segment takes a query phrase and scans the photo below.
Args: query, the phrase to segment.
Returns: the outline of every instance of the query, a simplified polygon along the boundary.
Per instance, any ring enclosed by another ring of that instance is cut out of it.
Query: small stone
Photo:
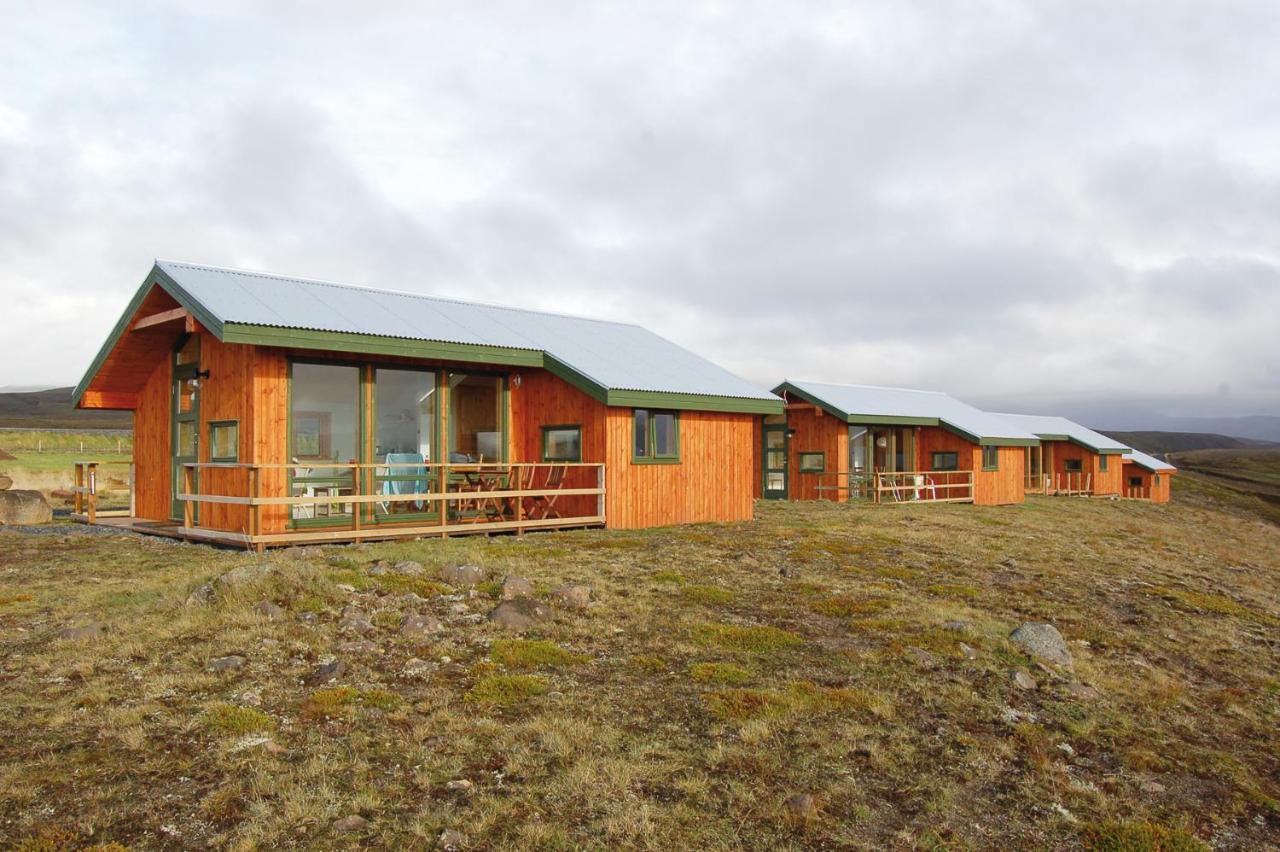
[[[243,656],[235,655],[230,655],[214,659],[209,662],[206,670],[210,672],[223,673],[237,670],[245,666],[246,660]]]
[[[1097,700],[1100,696],[1099,691],[1095,688],[1080,682],[1070,682],[1066,688],[1069,694],[1076,698],[1084,700]]]
[[[413,606],[420,605],[426,602],[425,599],[413,592],[405,592],[395,599],[402,604],[408,606]]]
[[[456,791],[467,792],[471,791],[474,785],[470,780],[464,779],[448,781],[445,788],[450,791]]]
[[[450,611],[455,614],[465,614],[469,612],[469,608],[465,603],[457,602],[450,605]]]
[[[406,662],[401,672],[403,678],[412,680],[426,678],[435,671],[436,667],[433,663],[416,658],[412,658]]]
[[[474,565],[457,565],[445,567],[441,572],[442,578],[447,584],[454,586],[473,586],[487,579],[487,571],[482,567]]]
[[[590,604],[592,590],[590,586],[578,584],[566,584],[558,588],[551,593],[551,599],[554,604],[561,607],[579,610],[585,610]]]
[[[462,848],[466,842],[466,837],[462,833],[455,830],[446,830],[442,832],[437,841],[438,848],[445,850],[457,850]]]
[[[318,621],[318,617],[316,613],[312,612],[302,612],[297,615],[298,621],[306,625],[315,625]]]
[[[249,706],[259,706],[262,702],[260,691],[255,689],[249,689],[237,696],[237,701],[241,704]]]
[[[320,686],[337,680],[346,670],[345,663],[339,660],[334,661],[317,666],[302,680],[306,686]]]
[[[258,565],[247,565],[236,568],[221,575],[214,581],[217,586],[228,589],[238,588],[262,576],[270,570]]]
[[[409,576],[419,576],[425,573],[425,570],[421,564],[412,560],[403,560],[396,563],[392,568],[396,573]]]
[[[1038,684],[1034,678],[1025,669],[1019,668],[1011,671],[1011,678],[1014,685],[1021,689],[1030,691],[1037,689]]]
[[[502,602],[489,614],[489,620],[505,628],[522,631],[535,627],[549,620],[552,615],[545,605],[530,597],[519,597],[514,599]]]
[[[963,642],[959,642],[957,646],[967,660],[973,660],[977,659],[978,655],[977,651],[975,649]]]
[[[259,640],[260,647],[267,650],[273,649],[280,644],[279,640],[269,637],[265,637]]]
[[[360,607],[353,603],[344,607],[340,616],[340,620],[344,622],[349,621],[364,620],[368,620],[368,614]]]
[[[1069,668],[1073,665],[1073,659],[1064,639],[1057,629],[1049,623],[1028,623],[1022,624],[1012,632],[1009,637],[1012,642],[1031,657]]]
[[[0,475],[0,491],[8,490],[13,485],[13,480],[9,477],[5,475]]]
[[[786,808],[792,817],[804,820],[812,819],[817,816],[817,803],[815,797],[808,793],[796,793],[786,799]]]
[[[504,580],[502,585],[501,596],[502,600],[510,600],[517,597],[526,596],[532,597],[534,590],[532,583],[525,578],[517,576],[507,576]]]
[[[424,614],[410,613],[404,617],[400,631],[401,636],[408,639],[420,639],[439,632],[443,629],[442,623],[433,616]]]
[[[368,640],[362,639],[341,643],[337,646],[337,650],[342,653],[355,654],[379,654],[383,653],[383,649],[378,644]]]
[[[362,831],[366,829],[368,825],[368,821],[364,818],[358,815],[351,815],[336,821],[333,826],[336,831],[347,833],[353,833]]]
[[[382,576],[388,574],[391,570],[384,560],[377,560],[366,569],[366,573],[371,576]]]
[[[59,632],[58,638],[65,641],[94,641],[103,637],[107,630],[104,624],[92,622],[81,626],[65,628]]]
[[[918,665],[927,669],[933,669],[938,667],[940,663],[940,659],[934,654],[922,648],[914,646],[909,646],[906,650],[907,655]]]
[[[264,599],[254,606],[254,611],[265,618],[273,621],[281,619],[285,617],[286,611],[281,607],[269,600]]]
[[[217,593],[213,583],[204,583],[188,595],[185,601],[185,606],[189,607],[212,604],[216,599]]]
[[[1067,742],[1057,743],[1055,747],[1067,757],[1072,757],[1076,754],[1074,748]]]

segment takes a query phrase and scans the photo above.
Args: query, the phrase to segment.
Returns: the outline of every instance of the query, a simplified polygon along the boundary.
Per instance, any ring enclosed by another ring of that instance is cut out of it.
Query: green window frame
[[[1099,457],[1099,471],[1103,473],[1108,472],[1108,456],[1105,454],[1101,454]]]
[[[954,471],[958,470],[958,452],[952,451],[943,451],[931,453],[931,470],[936,471]]]
[[[220,420],[208,422],[210,462],[215,463],[239,463],[239,436],[237,420]]]
[[[811,452],[798,452],[799,471],[805,473],[820,473],[825,472],[825,452]]]
[[[1153,475],[1153,485],[1158,486],[1160,485],[1160,480],[1161,476],[1158,472]]]
[[[541,459],[545,462],[572,462],[577,463],[582,461],[582,429],[580,424],[565,424],[561,425],[545,425],[541,427]],[[572,432],[575,436],[576,452],[557,454],[551,450],[552,445],[551,438],[557,432],[567,433]]]
[[[999,471],[999,446],[982,446],[982,467],[984,471]]]
[[[635,408],[633,412],[633,446],[632,462],[639,464],[680,464],[680,443],[679,412],[674,410]],[[669,433],[665,436],[667,445],[663,447],[664,435],[669,424]]]
[[[1129,479],[1129,487],[1134,488],[1141,488],[1143,484],[1142,477],[1140,476],[1130,476]]]
[[[1064,471],[1068,473],[1078,473],[1083,472],[1083,464],[1081,459],[1064,459],[1063,462]]]

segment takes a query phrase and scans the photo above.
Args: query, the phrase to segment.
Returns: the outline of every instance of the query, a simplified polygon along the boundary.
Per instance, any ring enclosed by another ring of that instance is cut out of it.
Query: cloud
[[[1274,236],[1280,198],[1277,21],[1272,4],[1240,2],[1213,12],[1196,3],[918,3],[814,4],[801,14],[775,7],[672,3],[639,7],[382,5],[355,13],[345,4],[227,4],[164,7],[48,4],[8,16],[0,38],[0,299],[8,306],[5,342],[32,357],[0,365],[0,385],[74,382],[155,255],[639,321],[768,387],[785,376],[930,387],[1001,402],[1034,401],[1050,408],[1092,400],[1176,413],[1215,404],[1225,413],[1280,413],[1279,260]]]

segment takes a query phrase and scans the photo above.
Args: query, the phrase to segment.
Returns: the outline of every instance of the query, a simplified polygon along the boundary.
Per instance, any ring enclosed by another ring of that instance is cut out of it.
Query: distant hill
[[[0,393],[0,428],[59,429],[97,430],[101,429],[128,430],[132,428],[132,417],[130,412],[126,412],[74,409],[71,404],[72,387],[37,391]]]
[[[1098,431],[1118,441],[1143,452],[1161,456],[1167,453],[1197,450],[1224,449],[1276,448],[1280,445],[1272,442],[1210,433],[1151,431],[1121,431],[1104,429]]]

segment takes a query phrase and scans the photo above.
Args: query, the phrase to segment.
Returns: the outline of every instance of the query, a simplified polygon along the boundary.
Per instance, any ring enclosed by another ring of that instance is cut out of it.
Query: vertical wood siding
[[[820,491],[819,486],[847,485],[847,480],[843,475],[848,473],[848,423],[827,413],[808,409],[794,409],[787,412],[787,426],[796,432],[790,439],[788,464],[790,500],[847,500],[847,491]],[[824,452],[825,472],[842,474],[842,476],[820,476],[815,473],[805,473],[800,470],[799,455],[810,452]]]
[[[1136,463],[1123,463],[1122,486],[1122,494],[1127,496],[1130,491],[1129,481],[1131,477],[1137,477],[1141,479],[1142,496],[1148,497],[1153,503],[1168,503],[1171,498],[1171,485],[1173,474],[1167,471],[1161,472],[1158,483],[1156,483],[1154,474]]]
[[[519,385],[512,381],[510,391],[510,435],[511,457],[512,462],[537,463],[542,462],[542,427],[555,425],[577,425],[581,427],[581,461],[587,463],[605,463],[607,458],[606,409],[605,405],[547,371],[539,370],[526,370],[511,373],[520,378]],[[592,496],[560,498],[555,505],[562,515],[593,515],[596,511],[596,498]],[[566,487],[597,487],[597,473],[593,470],[570,468],[564,483]]]
[[[1113,455],[1108,458],[1108,471],[1102,473],[1099,454],[1068,441],[1044,442],[1045,450],[1045,469],[1050,474],[1061,474],[1060,480],[1065,481],[1066,475],[1065,464],[1067,460],[1080,460],[1083,474],[1092,474],[1092,485],[1093,493],[1099,495],[1112,495],[1120,493],[1123,481],[1123,464],[1121,456]]]
[[[161,521],[169,518],[171,489],[170,476],[171,445],[170,412],[171,361],[167,358],[152,363],[151,372],[144,381],[133,416],[134,449],[133,454],[136,470],[135,493],[135,511],[138,518]]]
[[[981,461],[981,446],[971,445],[972,449],[973,467],[975,471],[974,503],[978,505],[1004,505],[1024,502],[1025,496],[1025,450],[1021,447],[1000,447],[998,453],[998,471],[983,471]]]

